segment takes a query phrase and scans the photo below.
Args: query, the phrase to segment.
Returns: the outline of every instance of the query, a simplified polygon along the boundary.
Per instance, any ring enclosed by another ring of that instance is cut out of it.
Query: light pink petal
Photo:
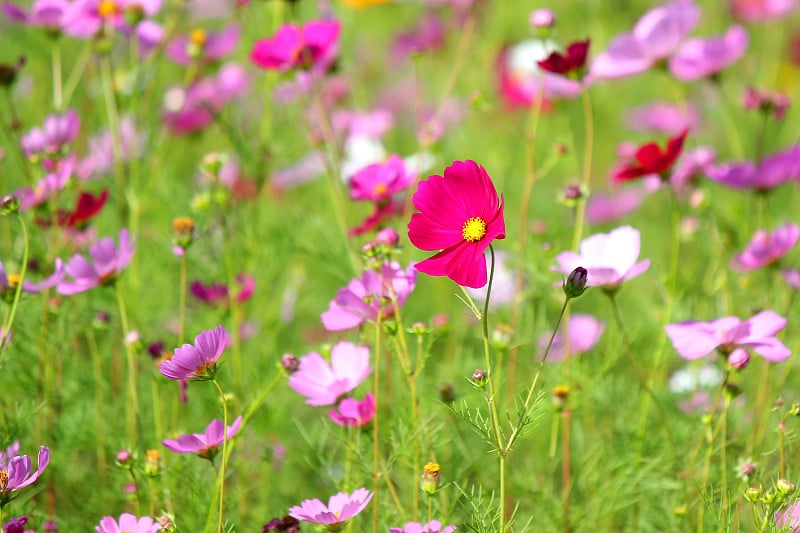
[[[717,348],[721,342],[711,333],[705,329],[707,325],[699,322],[685,322],[680,324],[670,324],[665,326],[665,330],[673,345],[678,354],[685,359],[690,360],[698,359],[708,354]]]

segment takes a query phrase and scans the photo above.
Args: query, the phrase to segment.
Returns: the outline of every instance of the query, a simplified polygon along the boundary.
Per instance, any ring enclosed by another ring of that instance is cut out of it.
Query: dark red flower
[[[676,161],[682,152],[685,139],[688,133],[688,129],[684,129],[681,133],[669,140],[665,150],[663,150],[654,142],[645,144],[638,148],[635,155],[635,164],[621,167],[613,175],[615,181],[627,181],[655,173],[665,179],[666,174]]]
[[[75,210],[70,214],[66,221],[66,227],[74,227],[83,225],[100,212],[106,203],[109,193],[105,188],[96,198],[93,194],[86,192],[81,192],[77,200]]]
[[[536,62],[541,69],[554,73],[564,75],[568,73],[584,67],[587,59],[590,40],[586,39],[585,41],[578,41],[570,44],[567,48],[565,55],[554,51],[544,60]]]

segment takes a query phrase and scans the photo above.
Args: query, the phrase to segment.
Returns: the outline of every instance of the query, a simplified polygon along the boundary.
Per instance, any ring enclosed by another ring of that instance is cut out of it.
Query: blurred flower
[[[510,47],[502,52],[498,60],[500,92],[509,107],[529,107],[533,105],[539,105],[546,109],[550,104],[549,100],[559,98],[576,98],[582,91],[581,82],[547,70],[541,66],[540,62],[551,65],[548,61],[556,51],[556,44],[548,40],[542,41],[537,39],[524,41]],[[582,48],[579,43],[572,52],[571,62],[578,60]],[[559,62],[553,58],[552,64]],[[564,60],[558,64],[563,67]],[[560,56],[563,60],[566,56]]]
[[[69,0],[35,0],[31,7],[31,11],[29,12],[22,8],[11,2],[4,2],[2,6],[2,11],[5,16],[12,21],[17,23],[34,26],[40,26],[48,33],[56,35],[61,32],[67,20],[66,16],[69,12],[70,4]]]
[[[161,9],[163,0],[73,0],[64,22],[64,32],[73,37],[81,39],[87,39],[95,37],[107,26],[119,29],[126,33],[130,33],[130,27],[138,24],[145,17],[154,17]]]
[[[330,302],[329,309],[321,314],[323,326],[330,331],[338,331],[357,327],[367,320],[376,321],[380,312],[384,318],[394,315],[395,304],[402,306],[415,287],[417,272],[413,265],[404,270],[399,263],[392,261],[382,265],[379,272],[368,270],[364,271],[361,276],[350,281],[347,286],[338,291],[335,299]]]
[[[784,150],[767,156],[758,164],[748,161],[726,163],[708,168],[707,174],[710,179],[731,187],[739,189],[750,189],[758,191],[768,191],[788,181],[800,179],[800,144],[796,144]]]
[[[779,531],[788,531],[788,533],[796,533],[800,532],[800,500],[797,500],[775,513],[775,526],[781,530]],[[795,528],[793,529],[785,529],[787,528]]]
[[[352,495],[342,492],[330,497],[329,501],[327,506],[317,499],[305,500],[298,506],[290,507],[289,514],[293,517],[303,521],[329,525],[338,524],[355,516],[365,509],[374,494],[365,488],[359,488],[352,493]]]
[[[602,224],[608,222],[613,222],[637,210],[641,205],[646,194],[646,191],[632,187],[625,187],[609,193],[597,192],[593,191],[587,202],[586,209],[586,214],[588,222],[592,225]]]
[[[80,178],[86,180],[93,177],[100,178],[105,174],[113,172],[115,158],[113,137],[110,131],[104,131],[88,140],[89,154],[79,162],[77,173]],[[124,162],[141,156],[144,142],[144,134],[138,133],[132,116],[125,116],[120,119],[118,132],[119,140],[119,150],[118,157]]]
[[[550,9],[544,8],[539,8],[530,13],[528,21],[531,27],[537,29],[548,29],[555,25],[556,21],[556,16]]]
[[[389,533],[451,533],[456,530],[456,525],[450,525],[443,528],[441,522],[432,519],[429,523],[422,524],[414,522],[407,523],[401,528],[389,528]]]
[[[789,98],[785,93],[751,87],[746,87],[742,100],[742,105],[745,110],[758,110],[768,115],[771,113],[776,121],[781,121],[784,117],[790,104]]]
[[[590,315],[575,313],[571,313],[568,324],[569,342],[569,353],[567,353],[567,343],[564,342],[563,329],[556,334],[548,356],[547,361],[552,362],[563,361],[567,355],[577,355],[590,350],[599,340],[605,328],[605,323]],[[547,333],[539,338],[538,343],[540,353],[536,360],[541,360],[550,338],[551,334]]]
[[[29,455],[18,456],[18,443],[14,444],[5,454],[0,454],[0,509],[15,497],[14,493],[33,484],[42,474],[48,466],[50,459],[49,449],[45,446],[41,446],[38,455],[38,466],[36,471],[32,473],[32,464]]]
[[[301,357],[299,369],[289,377],[289,386],[297,392],[305,397],[307,404],[315,406],[334,405],[340,396],[353,390],[368,376],[371,370],[369,365],[370,355],[368,348],[357,346],[348,342],[340,342],[332,348],[330,365],[319,353],[313,352]]]
[[[195,61],[206,63],[216,62],[234,52],[238,44],[241,31],[239,24],[232,24],[218,32],[208,32],[202,29],[196,29],[189,34],[179,35],[172,39],[166,50],[166,55],[179,65],[188,66]]]
[[[346,398],[338,404],[337,409],[333,409],[329,411],[330,418],[337,424],[344,427],[362,427],[369,423],[375,415],[376,407],[373,393],[367,393],[363,400],[359,401],[354,398]]]
[[[2,533],[34,533],[34,530],[26,530],[24,526],[28,522],[29,518],[28,516],[21,516],[23,517],[14,518],[2,525]]]
[[[609,43],[607,51],[596,56],[590,68],[590,76],[594,79],[606,79],[626,77],[646,71],[675,52],[683,40],[697,25],[700,13],[699,8],[692,0],[675,0],[650,10],[639,19],[631,33],[620,34]]]
[[[196,454],[205,459],[213,460],[216,456],[225,439],[230,440],[237,434],[241,426],[243,420],[242,416],[238,416],[225,432],[223,429],[224,425],[221,420],[215,419],[209,424],[203,434],[187,434],[180,436],[177,440],[165,439],[162,443],[165,447],[177,453]]]
[[[790,286],[796,290],[800,290],[800,270],[792,269],[782,269],[781,272],[785,280]]]
[[[256,41],[250,55],[250,59],[255,65],[265,69],[285,71],[295,69],[312,69],[323,72],[327,70],[336,58],[338,52],[339,36],[341,29],[341,22],[334,20],[318,20],[308,22],[300,28],[293,24],[284,24],[273,37]]]
[[[655,142],[647,143],[639,147],[635,154],[635,163],[615,170],[613,178],[617,181],[626,181],[652,174],[658,175],[666,180],[666,172],[670,170],[682,152],[685,139],[688,133],[688,129],[684,129],[681,133],[671,138],[663,151]]]
[[[76,156],[73,154],[61,160],[52,168],[46,170],[47,174],[37,184],[35,188],[25,187],[17,190],[12,194],[20,201],[19,208],[21,212],[42,204],[55,196],[67,186],[72,178],[77,160]]]
[[[274,531],[290,533],[298,533],[300,529],[299,521],[295,518],[290,516],[285,516],[282,518],[274,518],[263,526],[262,533],[266,533],[270,531]]]
[[[717,387],[723,383],[725,377],[720,368],[711,363],[707,363],[700,366],[688,366],[675,371],[669,379],[668,383],[668,387],[671,392],[675,394],[683,394],[697,391],[699,389],[711,389]]]
[[[65,146],[71,144],[77,136],[80,126],[80,120],[76,110],[70,109],[63,113],[50,115],[46,118],[42,128],[33,128],[20,139],[20,144],[26,156],[43,155],[47,156],[61,153]]]
[[[690,81],[714,75],[725,69],[743,56],[749,43],[748,32],[742,26],[732,26],[723,36],[706,39],[690,39],[684,42],[669,62],[669,69],[675,77],[682,81]]]
[[[90,247],[89,252],[94,263],[89,262],[83,255],[77,254],[70,259],[65,268],[65,273],[74,279],[72,281],[64,280],[59,283],[57,289],[60,294],[71,295],[86,291],[98,286],[112,284],[132,260],[136,244],[131,242],[127,228],[119,231],[119,248],[110,237],[105,237]]]
[[[800,7],[800,1],[796,0],[729,0],[731,12],[734,18],[747,22],[764,22],[784,17],[790,14]]]
[[[212,377],[216,370],[216,362],[228,345],[228,336],[224,327],[220,325],[213,330],[201,332],[195,339],[194,345],[187,344],[175,349],[173,357],[160,363],[159,370],[164,376],[170,379],[184,381],[190,378],[201,378]]]
[[[495,253],[495,261],[494,274],[491,292],[491,299],[489,303],[490,309],[495,309],[510,306],[519,293],[525,287],[518,287],[516,283],[516,274],[510,265],[509,254],[504,250],[497,250]],[[467,288],[467,292],[475,299],[484,303],[488,286],[484,286],[479,288]]]
[[[357,172],[349,181],[350,197],[354,200],[371,201],[378,204],[387,202],[391,196],[409,187],[416,179],[416,174],[406,167],[402,158],[393,153],[385,162],[368,165]]]
[[[484,168],[471,160],[455,162],[445,169],[444,176],[434,175],[419,183],[418,189],[413,198],[414,205],[420,211],[412,215],[409,225],[409,238],[414,245],[423,250],[432,251],[443,249],[439,253],[414,265],[417,270],[433,276],[447,276],[460,285],[474,288],[483,287],[487,282],[487,270],[484,252],[494,239],[505,239],[505,224],[503,216],[504,201],[497,194],[495,187]]]
[[[26,279],[23,281],[22,290],[28,293],[35,294],[51,288],[57,285],[63,280],[64,272],[62,262],[60,258],[56,258],[54,265],[54,273],[37,284]],[[7,301],[12,300],[16,291],[19,281],[19,275],[13,274],[7,275],[4,269],[2,262],[0,260],[0,299]]]
[[[558,51],[554,51],[545,59],[537,62],[539,68],[552,73],[565,75],[575,71],[580,71],[585,65],[591,40],[587,39],[584,41],[576,41],[567,46],[566,54],[562,54]]]
[[[146,516],[140,518],[128,513],[124,513],[119,517],[119,521],[110,516],[106,516],[101,520],[99,525],[94,528],[98,533],[159,533],[159,523],[154,522],[153,518]]]
[[[218,304],[227,304],[229,300],[229,289],[227,285],[223,283],[205,285],[200,280],[193,280],[189,286],[189,291],[192,296],[198,300],[207,304],[213,305]],[[255,279],[250,275],[246,273],[239,273],[235,279],[240,288],[235,298],[237,302],[241,303],[246,301],[251,297],[255,287]]]
[[[690,103],[685,103],[674,105],[663,102],[654,102],[644,106],[630,109],[628,113],[628,124],[632,129],[670,135],[675,135],[686,129],[691,129],[699,126],[699,116],[695,107]]]
[[[740,272],[748,272],[777,262],[792,249],[800,237],[800,227],[791,223],[787,223],[771,232],[764,230],[757,230],[751,241],[743,252],[735,256],[731,264],[731,269]]]
[[[736,317],[724,317],[710,322],[690,321],[665,326],[665,330],[675,349],[682,358],[689,360],[699,359],[716,350],[727,355],[738,347],[749,348],[771,362],[781,362],[791,355],[789,349],[774,335],[785,327],[787,320],[772,311],[763,311],[744,322]]]
[[[640,251],[640,232],[628,225],[614,229],[608,234],[599,233],[589,237],[581,242],[578,253],[567,251],[563,252],[555,258],[559,265],[552,269],[566,275],[570,274],[575,268],[580,266],[586,268],[588,272],[587,286],[599,286],[606,290],[616,290],[622,282],[633,278],[645,272],[650,266],[649,259],[637,263]]]
[[[427,12],[421,19],[415,27],[409,31],[400,33],[396,36],[392,44],[391,53],[395,61],[399,61],[412,54],[418,54],[427,53],[435,51],[443,46],[445,41],[445,29],[440,15],[434,12]]]

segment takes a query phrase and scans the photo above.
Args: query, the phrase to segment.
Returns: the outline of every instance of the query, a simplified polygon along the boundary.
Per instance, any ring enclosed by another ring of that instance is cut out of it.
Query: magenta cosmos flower
[[[409,169],[402,158],[393,154],[385,162],[372,164],[361,169],[352,177],[349,183],[351,200],[370,201],[379,204],[388,202],[393,195],[409,187],[416,180],[416,173]]]
[[[289,511],[290,516],[303,521],[329,525],[338,524],[355,516],[365,509],[374,494],[365,488],[359,488],[351,494],[342,492],[330,497],[329,501],[327,506],[318,499],[305,500],[298,506],[291,507]]]
[[[389,533],[451,533],[457,529],[455,525],[450,525],[443,528],[441,522],[434,520],[432,520],[426,524],[422,524],[414,522],[407,523],[401,528],[390,528]]]
[[[694,29],[698,22],[700,13],[698,8],[692,0],[676,0],[652,9],[639,19],[632,32],[619,35],[610,42],[607,50],[595,57],[590,69],[590,74],[593,79],[608,79],[630,76],[646,71],[675,52],[688,34]]]
[[[158,533],[160,527],[158,523],[154,522],[153,518],[146,516],[139,518],[129,513],[123,513],[118,520],[110,516],[106,516],[101,520],[99,525],[94,527],[98,533]]]
[[[26,279],[23,282],[22,288],[23,292],[34,294],[53,287],[62,281],[64,275],[62,261],[58,257],[55,261],[55,270],[53,274],[38,283],[34,283]],[[15,274],[7,275],[0,260],[0,299],[6,300],[10,295],[12,300],[19,282],[19,275]]]
[[[363,400],[359,401],[354,398],[346,398],[340,402],[337,408],[329,411],[330,418],[337,424],[344,427],[348,427],[353,426],[358,427],[362,427],[369,423],[375,415],[376,407],[373,393],[367,393]]]
[[[800,7],[800,0],[729,0],[732,15],[737,19],[748,22],[763,22],[781,18],[787,16]]]
[[[259,40],[254,44],[250,57],[253,63],[264,69],[285,71],[295,69],[308,69],[313,67],[317,70],[327,70],[336,57],[338,50],[339,36],[341,29],[341,22],[334,20],[319,20],[308,22],[300,28],[293,24],[284,24],[273,37]]]
[[[442,250],[434,256],[416,264],[417,270],[433,276],[446,276],[460,285],[475,288],[483,287],[487,282],[487,268],[484,252],[494,239],[505,239],[505,225],[503,216],[504,204],[502,197],[498,197],[495,187],[485,169],[472,160],[455,162],[444,170],[444,176],[435,175],[420,183],[413,199],[414,206],[420,211],[413,215],[408,225],[410,241],[418,248],[429,251]]]
[[[650,266],[649,259],[637,263],[640,251],[640,235],[639,231],[629,226],[624,226],[613,230],[608,234],[595,234],[582,241],[579,248],[580,253],[569,251],[563,252],[555,258],[559,265],[553,269],[567,276],[576,268],[580,266],[586,268],[588,273],[587,286],[599,286],[606,290],[615,290],[622,282],[633,278],[645,272]]]
[[[231,425],[227,427],[227,432],[223,430],[224,425],[221,420],[215,419],[208,425],[204,433],[200,434],[197,433],[181,435],[177,440],[165,439],[162,444],[167,448],[177,453],[196,454],[203,458],[211,460],[216,456],[225,439],[229,440],[237,434],[242,424],[243,419],[240,415]]]
[[[772,189],[788,181],[800,179],[800,143],[779,152],[767,156],[758,164],[748,161],[726,163],[711,167],[706,171],[709,178],[719,183],[736,189],[753,190],[764,192]]]
[[[14,497],[14,493],[32,484],[38,479],[48,466],[50,459],[49,449],[45,446],[41,446],[38,455],[38,466],[36,471],[32,473],[32,462],[28,455],[18,456],[18,444],[16,443],[8,449],[6,454],[0,453],[0,509],[4,506]]]
[[[724,317],[710,322],[690,321],[665,326],[665,330],[678,354],[685,359],[692,360],[701,358],[716,350],[727,356],[737,348],[749,348],[771,362],[780,362],[788,358],[791,354],[790,350],[774,335],[785,327],[788,320],[772,311],[764,311],[744,321],[736,317]]]
[[[80,129],[80,120],[76,111],[71,109],[61,114],[55,114],[48,116],[45,120],[43,127],[34,127],[21,138],[20,144],[26,156],[30,157],[36,154],[43,154],[47,155],[60,154],[64,147],[74,141]]]
[[[65,280],[58,284],[57,291],[64,295],[71,295],[86,291],[98,286],[112,284],[132,260],[135,249],[135,244],[131,242],[127,228],[119,231],[119,246],[117,247],[112,239],[108,237],[102,239],[89,248],[93,263],[80,254],[74,256],[70,259],[65,267],[65,274],[72,277],[74,281]]]
[[[289,379],[289,386],[297,392],[305,397],[307,404],[315,406],[334,405],[340,396],[353,390],[368,376],[371,370],[369,365],[370,355],[368,348],[357,346],[349,342],[340,342],[332,348],[330,365],[319,353],[313,352],[302,357],[297,371],[293,373]]]
[[[194,345],[187,344],[175,349],[174,354],[171,358],[160,363],[159,370],[165,377],[175,380],[187,380],[191,378],[205,378],[212,377],[216,371],[216,363],[228,344],[228,336],[224,327],[220,325],[209,331],[202,331],[195,339]]]
[[[367,320],[376,321],[380,313],[384,317],[392,316],[396,305],[402,306],[415,287],[417,273],[412,265],[403,270],[399,263],[392,261],[381,266],[380,272],[369,270],[364,271],[361,276],[350,281],[348,285],[338,291],[336,297],[330,304],[329,309],[321,315],[323,326],[330,331],[338,331],[357,327]]]
[[[70,3],[66,0],[35,0],[31,7],[31,11],[29,12],[22,8],[11,2],[4,2],[2,6],[2,12],[9,19],[17,23],[34,26],[39,26],[49,33],[57,35],[62,29],[65,23],[65,15],[69,12]]]
[[[570,315],[568,324],[569,352],[567,352],[567,345],[564,341],[563,329],[555,335],[548,357],[547,361],[552,362],[562,361],[565,357],[583,353],[591,349],[599,340],[605,328],[605,323],[590,315],[574,313]],[[540,354],[537,360],[541,360],[550,338],[549,333],[539,338],[538,344],[540,349]]]
[[[691,81],[717,74],[741,58],[744,54],[749,43],[749,37],[747,32],[742,26],[732,26],[723,36],[704,39],[690,39],[683,43],[676,53],[669,61],[669,69],[675,77],[682,81]]]
[[[758,269],[777,262],[795,246],[800,236],[800,229],[796,224],[787,223],[770,233],[765,230],[757,230],[744,252],[735,256],[731,264],[731,269],[740,272],[746,272]]]

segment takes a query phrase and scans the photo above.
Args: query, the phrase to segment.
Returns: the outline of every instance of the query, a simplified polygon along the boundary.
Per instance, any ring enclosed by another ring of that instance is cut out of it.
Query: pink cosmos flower
[[[365,509],[374,494],[365,488],[359,488],[352,493],[352,495],[342,492],[330,497],[329,501],[327,506],[318,499],[303,500],[300,506],[292,506],[289,511],[290,516],[303,521],[329,525],[339,524],[355,516]]]
[[[408,188],[416,179],[416,173],[407,168],[402,158],[393,153],[385,162],[368,165],[357,172],[351,179],[349,183],[351,199],[355,200],[370,201],[378,204],[386,202],[395,194]]]
[[[690,39],[683,43],[676,53],[669,61],[669,69],[675,77],[682,81],[690,81],[714,75],[725,69],[743,56],[749,43],[749,37],[747,32],[742,26],[732,26],[723,36],[706,39]]]
[[[206,63],[218,61],[234,52],[238,44],[242,28],[237,24],[232,24],[218,32],[207,32],[203,30],[196,30],[187,35],[180,35],[174,38],[166,48],[166,53],[169,58],[180,65],[187,66],[194,61],[200,61]]]
[[[547,362],[555,362],[564,360],[568,356],[574,356],[589,351],[598,342],[604,331],[606,324],[590,315],[574,313],[569,316],[568,328],[569,338],[569,353],[563,336],[563,329],[556,334],[548,356]],[[538,343],[540,353],[536,360],[541,360],[550,338],[550,332],[539,338]]]
[[[589,237],[581,242],[579,249],[580,253],[569,251],[563,252],[555,258],[559,265],[552,269],[568,276],[575,268],[581,266],[587,269],[588,275],[587,286],[599,286],[606,290],[616,290],[622,282],[633,278],[645,272],[650,266],[649,259],[637,263],[640,251],[640,232],[628,225],[614,229],[608,234],[599,233]]]
[[[743,93],[742,106],[745,110],[757,110],[767,114],[771,114],[776,121],[781,121],[784,117],[790,104],[788,96],[783,92],[751,87],[747,87]]]
[[[64,32],[73,37],[81,39],[93,38],[107,25],[129,32],[130,28],[125,16],[128,13],[135,13],[138,18],[155,16],[161,9],[163,0],[74,0],[70,6],[69,11],[65,16]]]
[[[21,516],[23,517],[14,518],[2,525],[2,529],[3,533],[36,533],[32,530],[26,530],[24,525],[28,522],[29,518],[28,516]]]
[[[253,63],[264,69],[285,71],[295,69],[312,69],[325,72],[335,59],[338,52],[339,36],[341,29],[341,22],[334,20],[318,20],[309,22],[300,28],[292,24],[284,24],[273,37],[256,41],[251,52],[250,58]]]
[[[649,11],[637,22],[632,32],[619,35],[609,43],[607,51],[596,56],[590,68],[590,76],[594,79],[607,79],[631,76],[645,71],[674,53],[685,38],[697,25],[699,18],[699,9],[692,0],[674,0]]]
[[[48,33],[57,34],[61,31],[65,23],[65,15],[68,11],[70,4],[67,0],[35,0],[29,12],[13,3],[9,2],[4,2],[2,6],[2,12],[9,19],[18,23],[34,26],[39,26],[45,29]]]
[[[373,393],[367,393],[363,400],[359,401],[354,398],[346,398],[340,402],[337,408],[329,411],[330,418],[337,424],[344,427],[362,427],[368,424],[374,416],[376,411],[376,407]]]
[[[682,358],[689,360],[700,359],[715,350],[727,355],[737,348],[749,348],[768,360],[774,362],[780,362],[788,358],[791,354],[790,350],[774,335],[784,328],[787,323],[786,319],[772,311],[764,311],[744,321],[736,317],[724,317],[710,322],[690,321],[665,326],[665,330],[675,349]]]
[[[380,312],[384,318],[393,315],[395,305],[402,306],[415,287],[417,273],[413,265],[404,270],[399,263],[393,261],[382,265],[380,272],[369,270],[364,271],[361,276],[350,281],[347,286],[338,291],[335,299],[330,302],[329,309],[321,315],[323,326],[330,331],[338,331],[357,327],[365,321],[376,321]]]
[[[715,151],[709,147],[699,147],[693,150],[684,152],[673,168],[669,178],[670,185],[679,193],[686,190],[702,176],[706,176],[712,167],[716,157]]]
[[[457,529],[455,525],[450,525],[443,528],[441,522],[432,519],[429,523],[422,524],[414,522],[407,523],[401,528],[389,528],[389,533],[451,533]]]
[[[775,513],[775,526],[781,531],[786,531],[789,533],[800,533],[800,500],[796,500]]]
[[[508,106],[512,108],[540,105],[545,109],[549,108],[551,98],[575,98],[581,93],[582,87],[579,81],[546,71],[539,66],[537,62],[546,60],[557,49],[554,42],[547,40],[526,40],[502,50],[497,61],[497,67],[500,93]]]
[[[434,175],[419,183],[418,189],[413,198],[414,206],[420,211],[412,215],[409,225],[409,238],[416,247],[428,251],[443,250],[435,255],[415,265],[417,270],[433,276],[446,276],[462,286],[478,288],[487,284],[487,268],[484,252],[494,239],[505,239],[505,225],[503,216],[504,202],[497,194],[495,187],[484,168],[471,160],[455,162],[444,170],[444,176]]]
[[[360,347],[348,342],[340,342],[332,348],[330,365],[319,353],[313,352],[302,357],[297,371],[293,373],[289,379],[289,386],[297,392],[307,398],[305,403],[315,406],[331,405],[336,403],[340,396],[353,390],[372,372],[369,363],[370,356],[368,347]]]
[[[38,466],[36,471],[32,473],[32,464],[29,455],[16,455],[18,452],[18,443],[16,443],[8,449],[6,454],[0,453],[0,472],[2,472],[4,478],[0,484],[0,508],[6,505],[12,498],[13,493],[33,484],[42,474],[48,466],[50,459],[49,449],[45,446],[41,446],[38,455]]]
[[[12,194],[20,201],[19,211],[24,211],[42,204],[54,196],[66,187],[73,175],[77,161],[77,157],[73,154],[59,161],[55,165],[51,170],[47,170],[47,174],[38,182],[35,188],[25,187],[19,189]]]
[[[65,146],[73,142],[80,130],[80,120],[76,111],[71,109],[61,114],[54,114],[47,117],[42,128],[34,127],[20,139],[20,144],[25,155],[29,157],[35,154],[42,154],[46,155],[59,154]]]
[[[586,211],[587,219],[591,225],[595,225],[615,221],[627,215],[636,211],[641,205],[646,194],[646,191],[636,188],[626,187],[608,193],[596,192],[593,191],[587,202]]]
[[[730,6],[732,14],[735,18],[747,22],[764,22],[784,17],[790,14],[794,11],[800,8],[800,0],[730,0]]]
[[[238,432],[242,424],[243,419],[241,415],[224,431],[223,429],[224,425],[221,420],[215,419],[208,425],[204,433],[200,434],[187,434],[180,436],[177,440],[165,439],[162,443],[165,447],[177,453],[196,454],[203,458],[211,460],[216,456],[225,439],[230,441]]]
[[[28,293],[35,294],[53,287],[57,285],[63,280],[64,272],[62,262],[60,258],[56,258],[55,263],[54,273],[37,284],[26,279],[23,281],[22,290]],[[13,274],[7,275],[0,260],[0,299],[6,299],[8,294],[13,298],[18,282],[19,276]]]
[[[800,270],[792,269],[782,269],[781,272],[783,276],[786,283],[794,289],[800,291]]]
[[[118,521],[111,516],[107,516],[103,518],[98,526],[94,526],[97,533],[158,533],[160,527],[158,523],[153,520],[153,518],[146,516],[139,518],[129,513],[124,513],[120,516]]]
[[[395,38],[392,44],[391,51],[393,60],[398,62],[413,54],[417,54],[436,51],[442,47],[445,41],[445,28],[441,16],[434,12],[427,12],[421,19],[415,27],[409,31],[400,33]]]
[[[710,179],[734,188],[755,190],[764,192],[774,188],[788,181],[800,179],[800,143],[766,157],[758,164],[749,161],[737,162],[732,162],[708,168],[707,173]]]
[[[131,242],[127,228],[119,231],[119,246],[117,247],[109,236],[102,239],[88,249],[94,263],[87,260],[83,255],[77,254],[70,259],[65,267],[65,273],[74,281],[64,280],[58,284],[57,291],[64,295],[71,295],[84,292],[98,286],[112,284],[132,260],[135,250],[135,243]]]
[[[227,347],[229,342],[227,332],[221,325],[210,331],[203,331],[195,338],[194,345],[187,344],[175,349],[172,357],[160,363],[159,370],[167,378],[184,382],[191,378],[205,378],[213,376],[216,370],[216,362]]]
[[[89,154],[80,161],[77,171],[78,176],[84,180],[91,178],[100,178],[105,174],[113,171],[114,158],[113,139],[110,131],[103,131],[99,135],[91,137],[88,141],[89,149]],[[142,155],[145,136],[137,131],[134,119],[130,116],[123,116],[119,123],[120,159],[125,162]]]
[[[229,289],[226,284],[221,283],[206,285],[196,279],[189,284],[189,291],[192,296],[200,301],[209,304],[228,304]],[[245,273],[241,273],[236,276],[236,281],[240,288],[235,297],[239,303],[249,300],[255,288],[255,279],[250,275]]]
[[[800,237],[800,227],[791,223],[786,223],[771,233],[765,230],[757,230],[744,252],[735,256],[730,266],[732,270],[740,272],[748,272],[777,262],[795,245]]]
[[[691,104],[674,105],[663,102],[655,102],[645,106],[631,109],[628,113],[628,123],[631,129],[666,134],[672,136],[686,129],[695,129],[699,124],[699,116],[695,107]]]

